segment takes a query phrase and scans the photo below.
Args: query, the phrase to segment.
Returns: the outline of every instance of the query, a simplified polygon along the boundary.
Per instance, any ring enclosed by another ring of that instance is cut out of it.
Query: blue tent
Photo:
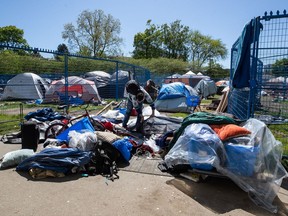
[[[163,84],[160,90],[159,91],[157,98],[155,102],[155,106],[158,111],[175,112],[186,112],[190,113],[198,104],[200,100],[197,91],[190,86],[183,84],[185,83],[179,82],[173,82],[175,83]]]

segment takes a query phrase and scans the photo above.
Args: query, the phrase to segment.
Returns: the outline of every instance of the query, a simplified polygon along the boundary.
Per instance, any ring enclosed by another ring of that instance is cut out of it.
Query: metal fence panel
[[[268,13],[261,17],[254,18],[253,21],[260,26],[259,36],[254,33],[254,39],[249,48],[250,55],[249,76],[249,86],[242,88],[235,88],[230,84],[230,89],[228,107],[228,112],[242,120],[254,117],[264,121],[272,128],[277,139],[281,141],[288,147],[287,122],[288,124],[288,57],[288,16],[284,10],[282,15],[278,10],[276,14]],[[231,74],[235,73],[237,62],[243,50],[239,49],[240,40],[238,39],[233,46],[231,52]],[[254,25],[254,32],[256,32],[257,25]]]
[[[85,94],[91,86],[95,85],[101,100],[118,100],[123,98],[125,84],[130,79],[136,79],[140,84],[144,85],[147,80],[150,79],[150,71],[146,68],[112,59],[96,58],[65,53],[43,49],[27,47],[14,47],[4,44],[0,44],[0,123],[1,127],[0,132],[5,130],[5,123],[14,124],[18,127],[24,115],[31,111],[35,111],[44,107],[50,107],[54,104],[68,104],[75,101],[75,99],[87,100],[92,99],[93,95]],[[75,76],[90,81],[87,83],[79,82],[72,85],[69,77]],[[47,99],[51,88],[59,80],[64,81],[58,89],[49,96],[51,100]],[[97,76],[90,76],[88,72],[97,72]],[[19,74],[21,77],[15,79]],[[8,114],[9,118],[5,119]]]

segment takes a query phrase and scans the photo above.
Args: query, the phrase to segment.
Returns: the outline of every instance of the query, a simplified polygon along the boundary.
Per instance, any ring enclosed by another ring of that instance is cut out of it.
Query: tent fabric
[[[201,80],[200,80],[198,84],[195,87],[196,91],[204,98],[206,98],[211,95],[215,95],[217,92],[217,87],[215,83],[212,79],[203,79]]]
[[[192,108],[187,105],[187,98],[188,98],[193,95],[198,97],[197,91],[190,86],[183,84],[185,83],[177,82],[173,82],[175,83],[163,84],[160,90],[159,91],[158,96],[155,102],[155,108],[160,111],[175,112],[190,112]]]
[[[14,100],[12,99],[30,100],[43,99],[47,90],[47,86],[42,78],[36,74],[27,72],[28,73],[22,73],[15,76],[8,81],[3,93],[1,100]]]
[[[68,96],[72,97],[79,98],[85,102],[87,102],[93,98],[96,100],[101,101],[101,99],[98,93],[97,87],[93,81],[90,81],[77,76],[72,76],[68,77]],[[65,95],[65,79],[60,79],[62,80],[57,80],[52,82],[46,94],[46,96],[43,102],[51,102],[56,100],[60,97],[64,95]]]
[[[162,116],[161,115],[157,116],[151,117],[145,120],[143,124],[143,131],[144,135],[149,136],[150,136],[153,134],[164,134],[170,131],[174,131],[178,129],[180,127],[183,120],[183,118],[178,118],[174,117]]]
[[[28,171],[32,168],[37,168],[45,170],[50,170],[63,173],[65,174],[72,171],[70,170],[74,167],[80,167],[86,165],[90,160],[90,152],[81,151],[80,149],[76,148],[45,148],[40,152],[26,159],[17,166],[16,169],[18,171]]]
[[[194,72],[190,71],[188,71],[188,72],[183,75],[196,75]]]
[[[233,46],[234,50],[238,52],[239,53],[236,60],[234,73],[231,74],[231,78],[232,86],[235,88],[239,88],[250,87],[250,75],[251,53],[251,49],[250,47],[253,42],[257,42],[259,39],[259,34],[255,36],[254,32],[259,33],[259,30],[264,27],[263,26],[260,22],[258,26],[252,19],[250,22],[246,24],[243,30],[241,35],[238,39]],[[254,28],[256,27],[260,28],[258,29]]]
[[[179,112],[188,113],[191,111],[191,107],[188,107],[186,103],[186,98],[184,97],[180,97],[178,98],[174,98],[163,100],[156,100],[155,103],[155,107],[158,111],[169,112]]]
[[[158,94],[157,100],[172,99],[172,98],[187,97],[194,93],[194,94],[198,95],[196,91],[193,92],[193,88],[192,87],[190,88],[184,84],[180,82],[175,82],[173,83],[167,84],[163,84]]]
[[[118,71],[118,80],[127,80],[127,81],[131,79],[132,77],[133,79],[133,73],[129,71],[119,70]],[[117,72],[114,72],[111,77],[111,81],[113,82],[117,82],[116,81]]]
[[[84,74],[84,78],[91,81],[94,81],[97,88],[106,86],[109,82],[111,78],[111,76],[110,74],[103,71],[90,71],[92,72],[88,72]]]

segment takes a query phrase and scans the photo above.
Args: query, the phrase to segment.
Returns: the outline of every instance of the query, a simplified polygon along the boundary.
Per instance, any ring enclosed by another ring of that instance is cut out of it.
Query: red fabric
[[[131,116],[137,116],[137,112],[135,108],[133,108],[131,112]]]
[[[105,128],[106,129],[110,131],[113,131],[113,124],[111,122],[107,121],[103,123]]]

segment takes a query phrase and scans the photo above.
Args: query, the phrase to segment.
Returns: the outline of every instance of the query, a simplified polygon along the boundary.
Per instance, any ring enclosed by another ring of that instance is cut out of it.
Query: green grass
[[[3,122],[0,125],[0,135],[3,135],[8,133],[13,132],[19,131],[21,126],[20,123],[20,115],[12,115],[0,114],[0,122]]]
[[[277,140],[281,142],[282,142],[283,147],[284,155],[288,155],[288,124],[276,124],[272,125],[268,125],[268,127],[271,131],[275,138]]]
[[[35,111],[40,110],[44,108],[52,108],[54,112],[55,111],[62,113],[63,111],[56,108],[60,105],[56,104],[39,104],[41,105],[33,104],[29,104],[18,102],[0,102],[0,135],[3,135],[15,132],[17,132],[22,129],[21,128],[21,124],[24,120],[20,115],[20,105],[24,106],[23,107],[23,112],[24,110],[23,118],[28,113],[29,113],[28,109],[35,110]],[[69,109],[69,113],[72,115],[79,115],[85,112],[82,106],[70,106]],[[90,114],[94,114],[105,107],[105,105],[96,106],[92,105],[89,105],[88,109],[87,109]],[[110,102],[113,100],[109,101]],[[13,113],[15,114],[10,114]]]

